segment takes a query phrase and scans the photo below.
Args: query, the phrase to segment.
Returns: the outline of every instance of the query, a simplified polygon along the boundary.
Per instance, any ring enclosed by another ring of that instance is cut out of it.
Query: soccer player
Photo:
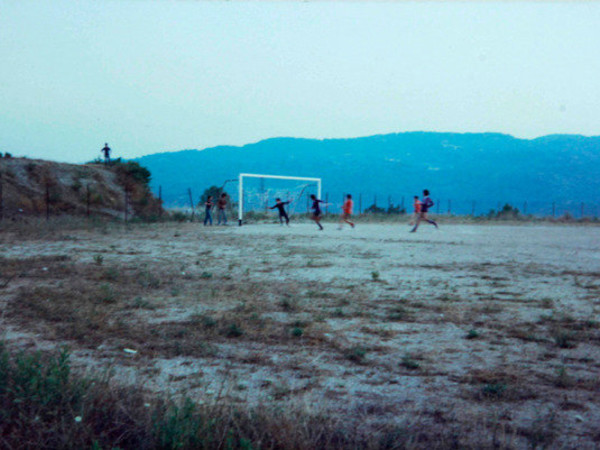
[[[409,225],[414,225],[420,214],[421,210],[421,203],[418,196],[414,196],[414,203],[413,201],[414,212],[410,222],[409,221]]]
[[[354,228],[355,224],[349,220],[351,216],[353,211],[353,202],[351,194],[348,194],[344,203],[342,207],[342,212],[338,229],[342,229],[344,222],[350,224],[351,227]]]
[[[283,222],[285,218],[285,222],[289,227],[289,218],[286,211],[284,207],[290,203],[290,201],[282,202],[280,198],[276,198],[276,203],[274,206],[269,208],[269,209],[273,209],[277,208],[278,209],[280,224],[283,225]]]
[[[213,201],[213,196],[209,195],[206,202],[205,203],[205,213],[204,226],[206,226],[208,222],[209,222],[211,227],[213,223],[212,219],[211,212],[211,211],[214,205]]]
[[[325,203],[323,200],[317,199],[315,195],[311,193],[310,197],[313,202],[311,208],[313,212],[311,216],[311,220],[315,221],[319,228],[319,230],[323,230],[324,229],[320,222],[322,214],[322,212],[319,205],[321,203]]]
[[[414,227],[410,232],[416,232],[417,229],[421,221],[424,220],[438,228],[438,226],[436,222],[432,220],[427,218],[427,213],[429,208],[431,208],[435,203],[430,199],[429,195],[429,191],[425,189],[423,192],[423,198],[421,202],[421,210],[418,217]]]
[[[222,193],[217,203],[218,223],[219,226],[223,221],[223,225],[226,226],[227,224],[227,219],[226,215],[225,210],[227,203],[227,195],[226,193]]]

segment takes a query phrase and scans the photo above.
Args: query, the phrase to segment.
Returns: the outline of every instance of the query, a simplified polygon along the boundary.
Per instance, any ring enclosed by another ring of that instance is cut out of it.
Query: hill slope
[[[4,218],[15,218],[20,216],[45,215],[48,202],[50,215],[68,214],[73,215],[86,215],[89,205],[90,215],[116,217],[124,217],[125,207],[125,188],[128,192],[128,217],[141,216],[148,216],[157,214],[160,208],[158,200],[153,197],[146,182],[138,173],[136,164],[119,164],[108,167],[96,164],[77,165],[22,158],[0,158],[0,179],[2,187],[2,213]]]
[[[521,205],[528,199],[531,213],[542,208],[547,211],[553,201],[573,205],[583,201],[591,202],[600,188],[600,179],[596,176],[594,168],[600,167],[600,137],[586,137],[574,135],[553,135],[531,140],[518,139],[508,135],[493,133],[471,134],[413,132],[348,139],[313,140],[290,138],[274,138],[239,147],[228,146],[149,155],[136,160],[153,172],[153,189],[162,186],[165,203],[169,205],[187,205],[187,189],[191,187],[196,198],[208,185],[222,185],[224,180],[236,177],[241,172],[323,177],[323,190],[337,200],[343,192],[362,193],[370,205],[375,194],[382,200],[392,195],[392,202],[399,203],[401,195],[407,199],[427,187],[437,199],[451,199],[456,206],[471,211],[471,201],[477,201],[479,210],[484,211],[502,201]]]

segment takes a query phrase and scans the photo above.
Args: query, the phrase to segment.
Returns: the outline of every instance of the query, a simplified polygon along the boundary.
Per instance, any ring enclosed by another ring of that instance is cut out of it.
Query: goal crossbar
[[[317,184],[317,197],[321,199],[321,178],[307,177],[284,176],[280,175],[254,174],[246,173],[239,173],[238,198],[238,221],[240,226],[242,225],[243,209],[243,178],[265,178],[287,180],[293,180],[306,181],[313,182]]]

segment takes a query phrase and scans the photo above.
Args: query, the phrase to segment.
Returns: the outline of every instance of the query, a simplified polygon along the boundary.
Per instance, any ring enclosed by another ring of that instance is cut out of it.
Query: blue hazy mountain
[[[191,188],[196,201],[204,189],[212,185],[221,186],[225,180],[235,178],[241,172],[319,177],[323,179],[323,192],[340,203],[343,192],[351,192],[356,197],[361,194],[363,208],[372,204],[376,194],[379,206],[387,207],[390,196],[393,204],[399,204],[403,196],[407,207],[412,197],[427,187],[445,212],[451,199],[453,212],[470,213],[474,202],[478,213],[486,212],[501,203],[508,202],[522,209],[526,200],[529,212],[550,213],[553,201],[562,208],[572,207],[574,212],[582,202],[597,204],[597,196],[600,189],[600,137],[587,137],[576,135],[551,135],[529,140],[496,133],[454,133],[409,132],[347,139],[326,139],[274,138],[238,147],[222,146],[200,150],[189,150],[148,155],[136,160],[151,171],[153,191],[161,187],[166,206],[189,205],[187,189]],[[238,184],[229,184],[227,190],[234,193]]]

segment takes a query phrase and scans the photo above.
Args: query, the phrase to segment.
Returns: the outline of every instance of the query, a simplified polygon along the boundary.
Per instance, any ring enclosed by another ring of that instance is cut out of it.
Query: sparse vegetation
[[[539,265],[514,259],[458,263],[440,258],[414,263],[405,244],[373,242],[348,234],[355,258],[342,258],[349,246],[321,248],[319,236],[279,239],[287,229],[275,236],[278,248],[256,245],[254,232],[250,227],[242,233],[214,232],[196,225],[167,222],[154,225],[135,224],[125,229],[111,224],[79,229],[54,227],[46,246],[37,231],[0,234],[5,257],[0,258],[0,302],[4,302],[0,320],[14,336],[10,346],[24,346],[39,340],[47,349],[56,343],[72,347],[77,370],[115,373],[106,392],[121,389],[116,409],[135,418],[120,425],[132,433],[138,421],[155,420],[138,412],[155,411],[160,421],[147,441],[192,448],[205,442],[192,431],[206,416],[218,421],[219,440],[230,433],[235,444],[261,447],[338,448],[517,448],[567,445],[571,434],[559,434],[545,441],[543,431],[551,418],[540,415],[540,424],[527,412],[548,403],[582,442],[593,442],[591,432],[571,414],[595,417],[590,405],[598,400],[599,384],[595,377],[600,328],[593,315],[598,274],[546,265],[543,254]],[[137,392],[150,407],[129,411],[125,386],[133,377],[158,392]],[[569,290],[566,280],[573,280],[572,298],[545,301],[543,296],[555,282]],[[304,428],[319,407],[327,408],[331,428]],[[372,257],[382,258],[377,267],[385,267],[385,283],[364,277],[372,270]],[[166,381],[174,398],[193,397],[194,402],[160,400]],[[133,448],[96,437],[99,448]],[[406,252],[406,262],[385,253],[394,247]],[[87,414],[76,413],[74,423],[88,425]],[[349,427],[356,432],[340,441],[335,433],[346,433]],[[277,274],[262,272],[265,261]],[[462,414],[445,408],[451,402]],[[212,436],[204,421],[203,436]],[[167,415],[163,416],[154,409],[158,404]],[[468,414],[476,408],[478,420]],[[335,269],[319,270],[325,263]],[[570,261],[554,262],[569,267]],[[261,417],[254,408],[261,404]],[[441,238],[439,245],[451,245]]]
[[[474,329],[470,329],[472,330],[469,330],[466,336],[465,335],[466,339],[476,339],[480,337],[480,333],[476,330]]]
[[[344,355],[346,359],[359,364],[364,362],[367,354],[367,349],[362,346],[352,346],[344,351]]]
[[[412,356],[409,354],[405,354],[402,358],[400,364],[403,367],[410,370],[416,370],[420,368],[421,366],[419,362]]]

